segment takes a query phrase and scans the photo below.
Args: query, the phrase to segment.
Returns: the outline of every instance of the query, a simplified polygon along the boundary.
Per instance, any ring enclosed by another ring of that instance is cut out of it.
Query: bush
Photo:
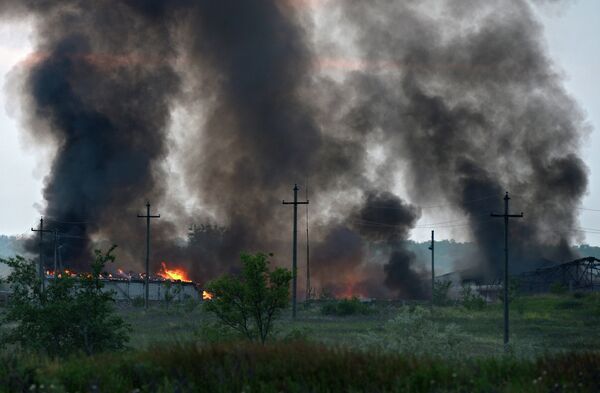
[[[509,304],[514,301],[518,299],[520,296],[520,291],[519,293],[520,286],[520,282],[518,279],[514,278],[510,278],[509,280],[508,293],[508,298]],[[498,292],[498,297],[499,301],[504,302],[504,289],[503,287],[499,293]]]
[[[485,299],[478,294],[474,292],[470,284],[464,283],[461,289],[461,303],[466,309],[471,310],[480,310],[484,309],[487,303],[486,303]]]
[[[567,292],[567,288],[559,282],[555,282],[550,285],[550,292],[557,295],[561,295]]]
[[[135,307],[140,308],[144,307],[145,304],[144,297],[140,296],[135,296],[132,300],[132,305]]]
[[[242,277],[224,276],[208,283],[205,289],[214,296],[211,300],[204,303],[206,310],[215,314],[222,324],[237,331],[250,340],[258,340],[263,344],[271,333],[274,320],[278,317],[281,310],[289,305],[289,285],[292,275],[287,269],[277,268],[272,271],[268,271],[268,264],[267,255],[260,253],[255,255],[247,254],[242,254]]]
[[[433,294],[433,301],[434,305],[441,306],[446,306],[451,304],[451,301],[449,297],[449,291],[452,285],[451,281],[436,280],[434,283]]]
[[[367,315],[373,313],[375,310],[367,304],[360,301],[357,297],[354,297],[350,299],[342,299],[341,301],[337,301],[329,302],[323,305],[320,312],[324,315],[349,316],[352,315]]]
[[[465,341],[457,325],[453,324],[441,324],[434,321],[431,316],[431,310],[419,306],[415,307],[403,307],[398,314],[384,325],[382,330],[372,331],[364,335],[359,335],[358,340],[364,349],[375,349],[388,352],[411,354],[420,354],[450,356],[457,355],[457,346]]]
[[[128,339],[127,333],[128,327],[123,320],[113,314],[113,294],[102,290],[104,286],[101,275],[106,263],[115,261],[112,252],[116,247],[112,247],[106,254],[96,250],[96,257],[91,266],[91,273],[74,278],[68,275],[60,275],[51,281],[46,290],[42,291],[41,282],[36,272],[36,264],[19,256],[1,261],[11,267],[13,272],[5,279],[12,291],[11,299],[3,316],[3,321],[13,326],[2,337],[2,341],[7,344],[17,344],[24,348],[47,353],[51,356],[65,356],[81,351],[89,355],[106,350],[114,350],[123,348]]]
[[[165,292],[164,297],[164,302],[167,309],[168,309],[173,300],[174,300],[178,297],[182,290],[181,282],[174,283],[167,279],[164,283]]]

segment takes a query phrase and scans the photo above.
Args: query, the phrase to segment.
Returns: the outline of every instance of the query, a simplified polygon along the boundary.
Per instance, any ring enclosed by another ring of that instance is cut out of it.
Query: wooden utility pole
[[[57,276],[57,272],[58,266],[57,268],[58,254],[58,232],[55,228],[54,233],[54,264],[53,275],[55,279]]]
[[[431,299],[431,304],[433,308],[434,302],[435,278],[434,259],[434,251],[435,245],[434,230],[432,230],[431,233],[431,243],[429,247],[429,250],[431,250],[431,292],[432,290]]]
[[[144,304],[146,309],[148,309],[149,293],[149,265],[150,243],[150,222],[151,218],[160,218],[160,214],[156,215],[150,215],[150,202],[148,201],[146,205],[146,215],[137,215],[138,218],[146,218],[146,249],[145,272],[145,278],[144,282],[145,288],[145,300]]]
[[[292,315],[294,319],[296,316],[297,292],[297,206],[301,204],[307,204],[310,202],[308,200],[303,202],[298,202],[298,191],[299,189],[296,183],[293,189],[294,193],[294,202],[289,202],[281,201],[285,205],[293,205],[293,232],[292,263]]]
[[[504,292],[503,296],[504,306],[504,345],[505,351],[508,351],[509,339],[509,272],[508,261],[509,257],[508,242],[508,230],[509,218],[523,218],[523,213],[516,215],[509,214],[509,203],[510,197],[507,191],[504,198],[505,204],[505,209],[504,214],[491,214],[492,217],[499,217],[504,218],[504,235],[505,251],[504,274]]]
[[[306,208],[306,302],[310,301],[311,297],[310,269],[310,259],[309,236],[309,208],[307,203]],[[306,194],[306,198],[308,202],[308,185],[305,190]]]
[[[39,278],[41,282],[41,291],[43,292],[45,289],[45,273],[44,271],[45,267],[44,260],[43,237],[44,232],[54,232],[50,230],[44,229],[44,221],[43,216],[40,221],[39,229],[35,229],[31,228],[31,231],[39,233],[39,251],[38,272]]]

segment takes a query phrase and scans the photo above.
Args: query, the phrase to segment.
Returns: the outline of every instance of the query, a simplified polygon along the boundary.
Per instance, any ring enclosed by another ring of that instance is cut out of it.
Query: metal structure
[[[594,257],[587,257],[550,267],[537,269],[533,271],[523,273],[515,277],[519,280],[519,289],[524,292],[534,293],[549,292],[553,284],[559,284],[571,291],[577,290],[582,291],[595,291],[600,290],[600,260]]]
[[[293,189],[294,193],[294,202],[289,202],[281,201],[285,205],[293,205],[293,236],[292,265],[292,315],[294,319],[296,316],[297,292],[297,211],[298,205],[303,204],[309,204],[309,201],[299,202],[298,199],[298,191],[299,189],[296,183]]]

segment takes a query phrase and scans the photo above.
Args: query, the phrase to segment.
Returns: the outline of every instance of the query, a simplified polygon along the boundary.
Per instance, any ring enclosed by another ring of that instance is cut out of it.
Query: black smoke
[[[420,216],[419,210],[413,206],[408,205],[395,195],[389,192],[379,192],[371,191],[365,195],[362,207],[357,211],[352,220],[357,230],[365,240],[376,246],[384,247],[389,257],[383,267],[385,274],[384,284],[390,289],[395,296],[414,299],[424,298],[426,294],[423,285],[424,271],[418,264],[414,253],[406,249],[405,244],[408,239],[411,230]]]
[[[543,258],[560,261],[570,257],[569,246],[576,236],[576,209],[586,189],[587,171],[578,154],[585,129],[580,111],[562,88],[562,82],[544,50],[534,12],[527,1],[476,2],[470,0],[405,2],[347,0],[318,3],[327,28],[321,27],[297,1],[181,0],[100,0],[92,4],[79,0],[49,1],[3,1],[0,10],[4,17],[34,16],[37,52],[25,71],[20,95],[28,114],[27,130],[43,143],[50,140],[58,149],[44,187],[45,214],[73,238],[65,260],[82,265],[97,238],[118,243],[125,263],[142,268],[144,223],[135,217],[147,200],[172,212],[153,222],[153,265],[157,268],[162,260],[189,268],[194,278],[203,281],[235,268],[240,251],[274,251],[278,263],[288,265],[291,239],[291,208],[280,203],[292,197],[292,185],[310,183],[313,220],[313,282],[340,294],[423,297],[420,262],[402,246],[421,215],[417,205],[447,204],[456,212],[464,215],[467,229],[480,247],[480,260],[473,260],[485,278],[497,277],[501,266],[503,223],[488,216],[493,211],[501,213],[504,190],[512,191],[514,212],[525,211],[526,218],[512,223],[515,269],[526,270]],[[181,146],[174,150],[169,133],[174,107],[182,107],[192,115]],[[181,176],[196,205],[191,215],[174,200],[165,180]],[[191,231],[187,242],[177,240],[189,223],[214,223]],[[317,33],[335,34],[352,48],[325,42]],[[330,63],[353,68],[328,70],[319,68],[325,58],[341,57]],[[167,172],[162,164],[169,156],[181,165],[178,173]],[[405,189],[410,205],[398,198],[398,188]],[[376,248],[383,256],[370,258]]]
[[[470,223],[470,231],[481,252],[480,261],[471,261],[479,266],[482,277],[497,277],[501,271],[503,222],[489,218],[490,212],[503,213],[503,191],[512,191],[512,213],[524,211],[525,219],[511,221],[513,271],[532,269],[543,259],[562,261],[573,257],[568,247],[577,236],[577,208],[587,187],[587,169],[578,154],[586,130],[581,112],[562,87],[562,80],[544,50],[541,29],[530,5],[525,1],[475,2],[471,1],[429,2],[348,1],[334,3],[340,14],[339,23],[351,25],[356,35],[355,45],[359,48],[361,66],[348,78],[343,88],[348,96],[359,97],[345,107],[349,113],[359,113],[362,118],[362,133],[384,133],[383,139],[389,147],[388,156],[397,155],[408,168],[405,179],[411,199],[427,204],[438,203],[441,196]]]
[[[22,86],[28,115],[29,131],[39,140],[52,142],[56,147],[56,154],[43,190],[46,207],[44,213],[49,227],[59,229],[67,246],[62,251],[62,258],[73,267],[85,266],[89,260],[92,236],[107,235],[123,246],[128,255],[140,255],[126,243],[142,241],[144,232],[139,230],[139,223],[124,217],[134,217],[138,210],[141,214],[145,199],[159,200],[165,192],[158,179],[161,175],[156,163],[167,156],[165,135],[174,94],[178,92],[180,79],[168,59],[173,57],[169,26],[158,21],[148,21],[120,2],[106,1],[95,2],[94,6],[78,1],[56,1],[52,2],[17,2],[22,12],[29,12],[34,16],[36,43],[35,53]]]

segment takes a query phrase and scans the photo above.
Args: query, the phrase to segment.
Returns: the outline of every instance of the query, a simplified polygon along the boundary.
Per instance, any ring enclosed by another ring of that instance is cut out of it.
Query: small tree
[[[451,302],[449,296],[450,287],[452,286],[452,281],[447,281],[437,280],[434,282],[433,293],[433,303],[438,306],[448,306]]]
[[[35,264],[19,256],[0,260],[12,268],[12,272],[5,280],[13,292],[2,320],[15,326],[2,336],[2,342],[20,344],[22,347],[44,352],[52,356],[62,356],[83,350],[87,354],[92,354],[100,351],[123,348],[128,339],[127,334],[128,327],[120,317],[114,315],[112,305],[114,301],[112,293],[103,291],[104,284],[101,279],[101,273],[108,262],[114,261],[113,250],[113,246],[106,254],[96,250],[90,273],[76,277],[61,274],[52,280],[45,291],[41,291],[40,279],[37,277]]]
[[[181,282],[179,280],[174,286],[172,281],[168,280],[167,279],[164,283],[165,292],[164,297],[165,303],[167,310],[169,306],[174,299],[178,297],[182,290]]]
[[[486,306],[486,302],[484,298],[474,291],[470,283],[463,283],[461,287],[461,300],[462,304],[466,309],[471,310],[482,310]]]
[[[259,340],[263,345],[271,332],[274,320],[289,303],[289,286],[292,275],[287,269],[279,268],[269,271],[268,267],[269,263],[267,255],[259,253],[255,255],[247,254],[241,254],[242,266],[241,276],[237,277],[226,275],[210,282],[206,286],[206,290],[212,294],[213,298],[205,303],[206,310],[215,314],[222,323],[236,330],[250,340]]]

